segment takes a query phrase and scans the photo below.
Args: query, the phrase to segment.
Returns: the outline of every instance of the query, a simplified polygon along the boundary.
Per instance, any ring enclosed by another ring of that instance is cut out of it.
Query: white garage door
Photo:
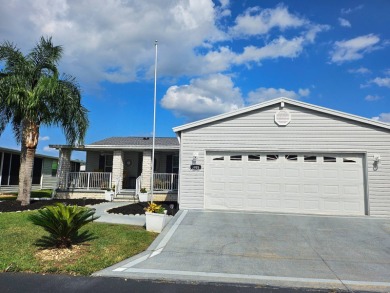
[[[205,178],[205,209],[212,209],[286,212],[316,214],[353,215],[365,215],[363,168],[363,156],[355,154],[351,155],[341,154],[327,154],[261,153],[229,153],[207,152]]]

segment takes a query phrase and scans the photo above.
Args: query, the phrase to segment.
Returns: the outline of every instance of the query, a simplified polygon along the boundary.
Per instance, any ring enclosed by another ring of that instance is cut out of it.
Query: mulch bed
[[[52,205],[55,203],[64,203],[68,205],[79,205],[77,206],[92,205],[98,204],[106,201],[105,200],[93,199],[54,199],[52,200],[31,200],[30,205],[25,206],[21,206],[20,202],[15,200],[6,200],[0,202],[0,212],[12,212],[30,210],[36,210],[41,208],[45,206]]]
[[[148,202],[138,202],[140,203],[136,203],[119,207],[117,208],[111,209],[107,211],[108,213],[119,214],[128,215],[145,214],[144,208],[148,207]],[[157,204],[161,205],[167,210],[167,214],[170,215],[174,215],[176,214],[178,210],[178,206],[177,202],[154,202]]]

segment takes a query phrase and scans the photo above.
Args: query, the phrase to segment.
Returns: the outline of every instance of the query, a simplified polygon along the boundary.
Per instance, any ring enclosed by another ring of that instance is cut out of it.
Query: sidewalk
[[[96,205],[90,206],[90,207],[95,209],[96,211],[95,215],[101,217],[94,222],[110,223],[117,224],[123,224],[140,226],[144,226],[146,222],[145,215],[132,215],[110,214],[105,211],[115,208],[126,205],[131,204],[130,202],[107,202]]]

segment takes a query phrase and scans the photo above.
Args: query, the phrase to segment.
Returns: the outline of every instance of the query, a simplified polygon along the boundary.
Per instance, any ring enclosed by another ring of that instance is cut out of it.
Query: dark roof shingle
[[[91,143],[90,146],[146,146],[152,146],[152,137],[111,137],[95,142]],[[164,146],[168,146],[170,147],[175,146],[179,146],[178,138],[174,137],[155,137],[155,145],[160,147]]]

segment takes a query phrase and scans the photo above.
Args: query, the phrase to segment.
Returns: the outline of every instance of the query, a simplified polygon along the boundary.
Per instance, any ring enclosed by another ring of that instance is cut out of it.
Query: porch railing
[[[66,189],[77,189],[96,190],[107,189],[112,187],[112,173],[108,172],[68,172],[65,177],[65,182],[61,182],[60,186]]]
[[[177,190],[178,188],[178,174],[170,173],[154,173],[154,180],[153,178],[154,186],[154,190],[159,190],[157,191],[166,190]]]

